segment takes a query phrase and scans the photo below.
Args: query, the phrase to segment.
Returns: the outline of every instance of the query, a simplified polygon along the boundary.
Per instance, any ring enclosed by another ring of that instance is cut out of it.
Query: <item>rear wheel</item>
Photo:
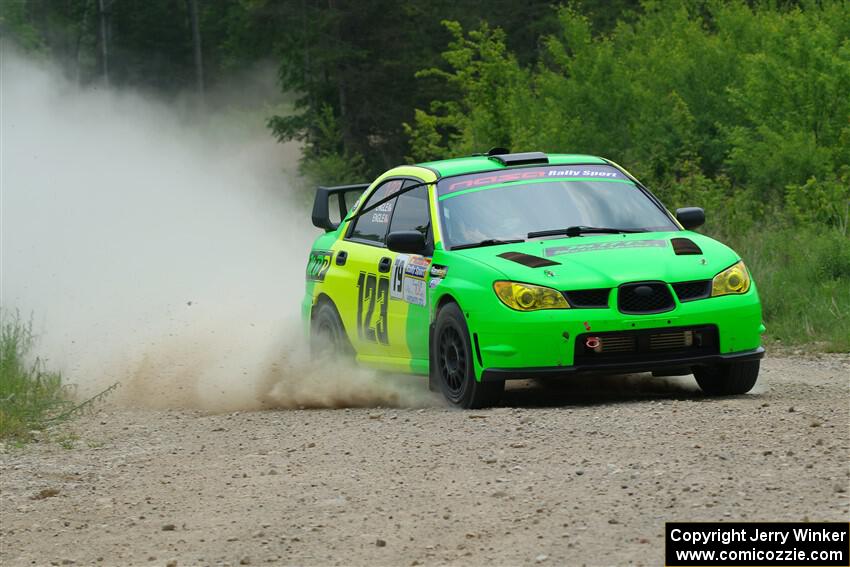
[[[312,356],[316,359],[322,359],[334,357],[349,358],[353,353],[340,318],[335,306],[328,301],[321,301],[314,310],[311,325],[310,347]]]
[[[434,376],[443,394],[450,403],[459,407],[470,409],[488,407],[498,403],[504,390],[504,381],[490,382],[479,382],[475,378],[471,347],[466,323],[460,308],[453,302],[440,309],[438,313],[433,334],[431,362]]]
[[[759,360],[723,364],[707,367],[694,367],[694,373],[695,379],[703,392],[709,395],[723,396],[743,394],[751,390],[757,381],[760,365]]]

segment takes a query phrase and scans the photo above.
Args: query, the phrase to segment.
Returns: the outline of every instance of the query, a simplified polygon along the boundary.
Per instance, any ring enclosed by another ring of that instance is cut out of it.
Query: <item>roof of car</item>
[[[442,177],[501,169],[508,167],[496,160],[485,155],[481,155],[428,162],[417,164],[435,171]],[[550,165],[593,164],[606,164],[605,159],[595,156],[576,154],[547,154]]]

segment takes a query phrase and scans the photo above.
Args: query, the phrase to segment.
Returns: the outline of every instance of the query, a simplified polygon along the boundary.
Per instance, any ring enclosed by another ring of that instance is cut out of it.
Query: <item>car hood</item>
[[[686,281],[709,279],[738,260],[737,254],[726,246],[706,236],[690,231],[673,231],[635,234],[585,235],[580,237],[549,239],[462,250],[452,253],[484,263],[504,273],[508,279],[568,290],[614,287],[627,282],[659,280],[672,283]]]

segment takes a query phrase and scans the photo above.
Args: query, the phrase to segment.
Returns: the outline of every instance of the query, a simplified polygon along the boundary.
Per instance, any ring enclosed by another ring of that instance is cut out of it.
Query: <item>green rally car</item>
[[[316,239],[308,262],[302,315],[316,353],[333,351],[355,357],[359,364],[384,370],[428,375],[431,389],[440,389],[451,403],[468,409],[497,404],[508,379],[566,377],[576,373],[622,373],[650,371],[658,375],[693,375],[704,392],[715,395],[744,394],[754,386],[763,354],[761,309],[756,287],[741,258],[727,246],[691,230],[705,222],[702,208],[680,208],[674,215],[632,175],[607,159],[584,155],[513,153],[497,149],[487,154],[392,168],[370,184],[318,188],[311,220],[326,232]]]

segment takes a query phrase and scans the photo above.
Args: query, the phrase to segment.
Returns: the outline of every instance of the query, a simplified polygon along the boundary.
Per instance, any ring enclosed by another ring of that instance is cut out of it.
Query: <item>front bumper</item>
[[[616,308],[547,310],[532,312],[517,312],[495,302],[490,309],[470,310],[467,316],[474,348],[476,373],[480,379],[486,370],[490,375],[495,371],[527,373],[528,369],[552,369],[558,375],[591,370],[584,366],[588,361],[577,358],[576,342],[585,334],[662,332],[709,326],[716,329],[716,340],[711,351],[668,353],[664,356],[624,356],[616,360],[599,360],[593,363],[593,371],[616,372],[640,371],[711,363],[739,353],[759,353],[762,330],[760,301],[754,287],[747,294],[712,298],[676,304],[675,309],[666,313],[642,315],[628,315],[618,312]],[[673,360],[647,360],[655,358]]]
[[[763,358],[765,351],[762,346],[754,349],[734,353],[652,360],[616,362],[600,364],[565,366],[519,368],[485,368],[481,374],[481,381],[488,382],[515,379],[546,378],[559,378],[579,374],[622,374],[655,371],[674,368],[680,368],[756,360]]]

